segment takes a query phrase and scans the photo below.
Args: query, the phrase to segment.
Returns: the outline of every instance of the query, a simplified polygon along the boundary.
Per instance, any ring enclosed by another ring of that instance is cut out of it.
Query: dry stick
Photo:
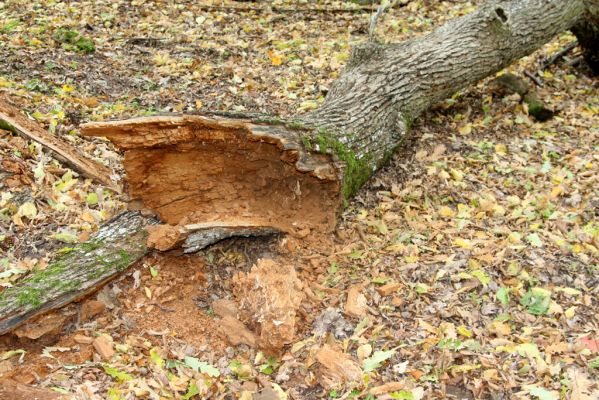
[[[382,0],[380,5],[377,9],[375,14],[371,18],[369,29],[369,41],[374,40],[374,36],[378,20],[383,13],[389,8],[394,7],[397,0]]]
[[[6,99],[0,96],[0,128],[6,129],[26,138],[34,141],[51,150],[56,159],[65,163],[84,176],[92,179],[118,192],[122,189],[110,178],[111,170],[107,167],[85,157],[80,151],[70,144],[49,133],[32,121],[28,119],[21,113],[19,109],[10,104]]]
[[[566,45],[564,48],[557,52],[549,58],[544,61],[541,66],[540,69],[542,71],[546,69],[555,63],[561,58],[571,51],[577,46],[578,42],[579,41],[575,40]]]
[[[525,69],[524,73],[527,77],[531,79],[537,86],[542,87],[543,85],[543,83],[541,79],[533,74],[526,70]]]

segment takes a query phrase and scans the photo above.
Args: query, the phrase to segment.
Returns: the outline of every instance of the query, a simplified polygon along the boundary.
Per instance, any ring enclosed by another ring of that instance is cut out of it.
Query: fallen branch
[[[540,67],[540,71],[542,71],[546,69],[550,66],[556,63],[560,59],[571,51],[578,45],[578,41],[574,40],[566,45],[564,48],[554,54],[543,62]]]
[[[146,242],[147,233],[144,228],[149,220],[134,212],[126,212],[116,217],[103,226],[90,241],[77,245],[66,253],[56,258],[43,270],[35,272],[29,277],[19,282],[16,286],[6,289],[0,293],[0,335],[17,327],[29,319],[77,300],[96,290],[145,255],[147,251]]]
[[[111,172],[109,168],[85,157],[80,151],[70,144],[61,140],[57,137],[52,135],[32,121],[28,119],[14,106],[9,103],[6,98],[0,97],[0,128],[11,131],[27,139],[35,141],[50,150],[58,161],[63,162],[84,176],[92,179],[120,193],[120,188],[110,176]]]
[[[59,255],[43,270],[33,272],[30,276],[18,282],[15,286],[0,292],[0,335],[9,332],[33,318],[78,300],[94,292],[138,261],[153,247],[163,250],[167,250],[177,243],[181,243],[185,252],[197,251],[220,240],[234,236],[257,236],[275,233],[274,229],[230,224],[201,224],[189,225],[184,228],[184,235],[168,235],[174,229],[166,230],[160,228],[166,225],[155,225],[155,220],[143,217],[137,212],[128,211],[117,216],[103,225],[90,241],[77,245],[65,254]]]

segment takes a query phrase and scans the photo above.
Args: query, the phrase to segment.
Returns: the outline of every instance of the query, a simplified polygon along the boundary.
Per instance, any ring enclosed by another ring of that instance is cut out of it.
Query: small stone
[[[40,317],[34,321],[29,322],[18,328],[14,332],[17,337],[22,338],[34,339],[34,340],[46,335],[58,335],[61,331],[64,324],[67,318],[64,316],[57,313],[50,313],[52,314],[47,314]]]
[[[230,344],[234,346],[241,344],[245,344],[251,347],[255,347],[257,340],[256,335],[252,332],[241,322],[234,317],[229,315],[222,318],[219,329],[227,338]]]
[[[378,293],[382,296],[387,296],[397,291],[402,285],[399,283],[395,282],[391,282],[377,288]]]
[[[362,371],[355,361],[354,362],[349,354],[343,353],[334,349],[330,345],[325,345],[317,351],[315,357],[322,367],[322,373],[320,376],[322,385],[328,388],[333,387],[345,382],[360,382],[362,375]]]
[[[81,306],[80,313],[80,322],[86,322],[90,320],[94,317],[102,313],[106,310],[106,306],[103,302],[96,300],[88,300]]]
[[[227,316],[231,316],[236,318],[238,313],[238,308],[236,302],[232,300],[226,299],[219,299],[212,302],[212,308],[215,314],[223,318]]]
[[[147,241],[147,246],[150,248],[156,248],[157,250],[164,251],[169,250],[177,246],[185,239],[182,235],[180,228],[181,227],[164,224],[159,225],[150,225],[146,227],[149,234]]]
[[[93,340],[92,344],[94,348],[101,358],[105,360],[109,360],[115,353],[112,343],[109,338],[103,335],[104,336],[100,336]]]
[[[346,304],[345,305],[345,313],[350,316],[359,317],[365,316],[367,311],[367,300],[364,294],[361,293],[361,287],[355,285],[350,287],[348,291]]]
[[[76,334],[73,338],[74,341],[79,344],[84,344],[88,345],[92,343],[94,339],[88,336],[87,336],[80,334]]]

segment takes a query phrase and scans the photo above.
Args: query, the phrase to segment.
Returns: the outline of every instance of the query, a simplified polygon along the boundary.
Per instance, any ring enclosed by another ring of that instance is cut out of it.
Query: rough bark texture
[[[119,122],[89,124],[83,127],[83,134],[108,137],[125,152],[125,165],[133,207],[152,209],[165,223],[178,226],[206,222],[228,226],[251,226],[290,232],[305,228],[328,229],[334,227],[336,214],[343,201],[356,192],[375,170],[384,164],[396,147],[402,143],[413,119],[433,104],[494,73],[535,50],[559,33],[581,22],[587,5],[584,0],[514,0],[490,2],[471,14],[453,20],[428,35],[400,44],[385,45],[369,43],[356,49],[343,75],[335,82],[322,108],[295,121],[240,120],[194,116],[149,117]]]
[[[146,233],[144,228],[148,220],[135,212],[127,212],[116,217],[101,228],[89,242],[77,245],[67,253],[60,256],[50,263],[46,269],[34,273],[14,287],[6,289],[0,293],[0,335],[8,332],[33,317],[76,300],[95,290],[131,265],[146,253]]]
[[[333,85],[323,107],[308,116],[308,120],[332,132],[339,141],[344,143],[374,170],[381,166],[392,152],[403,140],[412,120],[433,104],[449,97],[457,91],[501,70],[520,58],[533,52],[557,34],[570,28],[579,21],[586,8],[583,0],[517,0],[489,2],[473,13],[452,20],[428,35],[400,44],[385,45],[369,44],[356,48],[346,71]]]

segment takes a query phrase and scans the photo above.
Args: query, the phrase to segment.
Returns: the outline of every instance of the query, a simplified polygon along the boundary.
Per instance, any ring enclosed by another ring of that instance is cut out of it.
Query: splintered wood
[[[84,176],[93,179],[99,183],[120,192],[120,188],[111,177],[111,172],[109,168],[88,158],[72,145],[47,132],[34,122],[30,120],[17,108],[0,95],[0,122],[3,122],[3,127],[21,136],[39,143],[51,151],[57,160],[63,162]]]
[[[203,236],[226,237],[240,235],[266,234],[274,231],[293,232],[308,228],[324,231],[334,228],[340,200],[338,171],[329,156],[305,152],[297,133],[280,126],[263,125],[237,120],[212,118],[197,116],[157,116],[121,121],[85,124],[82,128],[83,135],[106,137],[125,152],[124,161],[130,198],[130,209],[152,210],[164,223],[177,227],[183,238],[188,238],[184,247],[193,251],[214,240]],[[180,238],[170,240],[175,244]]]

